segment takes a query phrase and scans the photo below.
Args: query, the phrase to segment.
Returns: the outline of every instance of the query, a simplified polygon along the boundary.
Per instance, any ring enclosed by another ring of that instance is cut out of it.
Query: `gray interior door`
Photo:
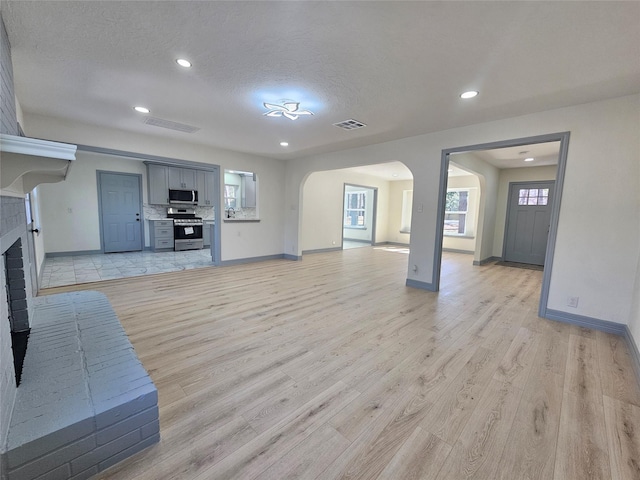
[[[103,244],[105,253],[136,251],[142,250],[141,195],[140,175],[126,174],[99,172],[99,182]]]
[[[504,260],[514,262],[538,265],[543,265],[546,251],[551,215],[551,207],[554,181],[511,183],[510,185],[505,238]]]

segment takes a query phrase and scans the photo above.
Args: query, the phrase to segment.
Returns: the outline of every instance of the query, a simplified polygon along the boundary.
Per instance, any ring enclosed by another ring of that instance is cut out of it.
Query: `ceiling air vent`
[[[158,118],[154,117],[145,117],[144,122],[145,124],[164,128],[182,132],[185,133],[194,133],[200,130],[200,128],[168,120]]]
[[[347,130],[351,130],[366,127],[366,124],[363,123],[359,121],[353,119],[349,119],[341,122],[335,123],[333,125],[340,128]]]

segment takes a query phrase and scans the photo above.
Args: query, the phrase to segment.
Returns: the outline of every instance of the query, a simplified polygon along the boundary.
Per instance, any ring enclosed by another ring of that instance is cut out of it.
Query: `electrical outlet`
[[[574,308],[577,308],[578,306],[579,301],[579,297],[568,297],[567,302],[567,306]]]

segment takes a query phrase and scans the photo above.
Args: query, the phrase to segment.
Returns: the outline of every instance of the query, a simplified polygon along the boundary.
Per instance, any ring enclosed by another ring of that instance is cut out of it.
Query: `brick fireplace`
[[[19,387],[30,329],[29,324],[29,315],[27,301],[22,242],[21,237],[3,253],[4,258],[6,285],[6,294],[8,310],[8,318],[11,335],[11,342],[16,383]]]
[[[36,297],[32,291],[28,238],[24,198],[0,195],[0,278],[6,287],[0,290],[0,477],[4,480],[24,480],[34,478],[88,478],[131,455],[159,441],[157,390],[138,358],[107,298],[96,292],[82,292]],[[29,342],[25,354],[14,362],[17,338],[29,332]],[[24,359],[21,381],[16,368]]]
[[[16,371],[14,365],[12,342],[13,337],[12,332],[23,331],[29,328],[29,303],[33,296],[31,289],[31,273],[29,268],[24,268],[24,264],[29,265],[29,258],[19,260],[24,252],[28,255],[27,243],[28,237],[24,199],[20,197],[2,196],[0,198],[0,276],[1,284],[8,287],[0,289],[0,443],[5,439],[8,431],[11,412],[10,406],[14,404],[16,393]],[[12,271],[22,262],[21,274]]]

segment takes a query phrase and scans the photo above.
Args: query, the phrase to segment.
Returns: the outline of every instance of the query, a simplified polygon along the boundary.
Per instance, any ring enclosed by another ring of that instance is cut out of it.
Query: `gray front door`
[[[544,261],[547,245],[551,214],[551,207],[554,181],[510,183],[505,239],[504,260],[514,262],[538,265],[544,265]]]
[[[141,180],[139,175],[99,172],[99,183],[103,244],[105,253],[136,251],[142,250],[141,191]]]

